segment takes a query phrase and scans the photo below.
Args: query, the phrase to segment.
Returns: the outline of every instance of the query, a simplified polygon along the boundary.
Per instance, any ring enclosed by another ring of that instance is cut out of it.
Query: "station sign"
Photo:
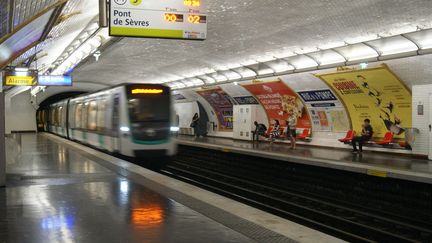
[[[56,76],[44,75],[38,77],[38,85],[43,86],[72,86],[72,80],[71,76]]]
[[[206,39],[207,31],[207,16],[205,12],[202,0],[171,0],[167,1],[155,0],[111,0],[110,5],[109,36],[115,36],[161,38],[184,39],[202,40]]]

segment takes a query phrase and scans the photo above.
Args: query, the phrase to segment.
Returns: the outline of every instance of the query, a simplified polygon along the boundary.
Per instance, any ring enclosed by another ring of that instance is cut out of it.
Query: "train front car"
[[[177,146],[173,134],[173,127],[175,116],[172,99],[170,92],[170,88],[166,86],[153,84],[129,84],[125,86],[126,96],[126,105],[121,107],[127,107],[123,114],[126,119],[122,119],[122,124],[120,124],[121,141],[121,145],[122,154],[139,158],[146,158],[163,157],[168,158],[176,154]]]

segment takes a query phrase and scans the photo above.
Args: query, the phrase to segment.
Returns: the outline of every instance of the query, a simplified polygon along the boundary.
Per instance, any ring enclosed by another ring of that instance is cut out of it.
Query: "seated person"
[[[273,125],[271,130],[270,133],[269,138],[271,143],[273,143],[274,140],[280,136],[280,124],[278,119],[274,119]]]
[[[255,129],[256,130],[252,131],[253,137],[253,141],[259,141],[259,136],[265,136],[265,134],[267,130],[266,126],[263,124],[259,123],[256,121],[254,121]]]
[[[373,134],[373,129],[371,125],[370,124],[370,120],[365,118],[361,134],[361,136],[357,136],[352,139],[353,152],[355,153],[358,152],[362,152],[362,146],[363,142],[367,141],[371,139]],[[357,150],[356,144],[357,142],[359,146],[359,150]]]

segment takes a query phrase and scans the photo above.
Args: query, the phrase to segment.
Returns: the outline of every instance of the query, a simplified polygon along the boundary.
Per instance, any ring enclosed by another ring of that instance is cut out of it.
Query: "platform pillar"
[[[5,186],[6,182],[6,163],[5,144],[5,107],[4,103],[5,99],[4,93],[2,91],[0,85],[0,187],[1,187]]]

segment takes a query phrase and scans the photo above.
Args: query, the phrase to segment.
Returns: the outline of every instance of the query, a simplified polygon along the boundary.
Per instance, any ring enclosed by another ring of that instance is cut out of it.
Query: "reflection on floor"
[[[106,168],[61,144],[57,144],[43,136],[32,134],[10,136],[7,140],[7,188],[0,188],[0,242],[252,242],[250,239],[188,208],[145,187],[118,175]]]
[[[290,149],[290,144],[270,144],[267,142],[253,143],[249,141],[236,140],[224,138],[208,137],[196,137],[183,135],[179,135],[178,139],[180,143],[183,141],[198,143],[218,145],[236,148],[240,148],[257,151],[263,151],[288,156],[297,156],[307,158],[312,158],[346,162],[353,164],[357,164],[378,166],[383,168],[394,169],[426,173],[432,173],[432,161],[412,157],[407,155],[383,153],[371,152],[365,151],[361,154],[353,154],[350,150],[344,149],[321,148],[303,145],[298,145],[295,150]]]

